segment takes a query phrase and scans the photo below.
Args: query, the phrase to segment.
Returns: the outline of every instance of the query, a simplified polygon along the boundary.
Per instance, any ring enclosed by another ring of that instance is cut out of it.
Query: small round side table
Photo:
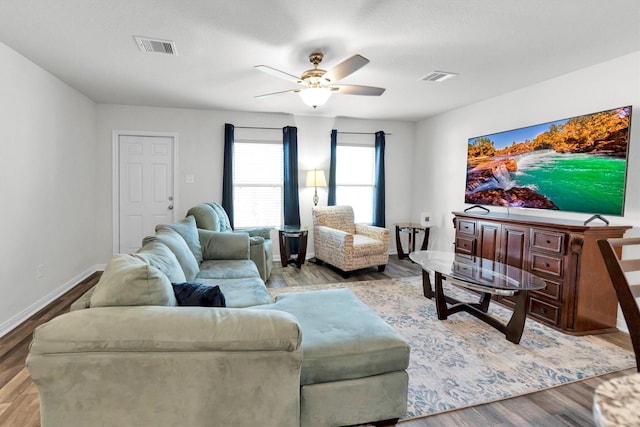
[[[396,223],[395,226],[396,244],[398,259],[403,259],[408,258],[408,254],[415,251],[416,234],[420,232],[424,232],[423,242],[420,250],[427,250],[429,237],[430,226],[424,226],[420,224],[412,223],[406,222],[408,223]],[[408,253],[404,253],[400,237],[400,232],[408,233]]]
[[[282,226],[276,228],[279,236],[279,242],[280,256],[282,267],[286,267],[290,263],[295,263],[298,269],[303,265],[306,257],[307,242],[309,227],[303,226],[282,225]],[[297,254],[291,254],[290,249],[289,238],[298,238],[299,242],[299,246]]]

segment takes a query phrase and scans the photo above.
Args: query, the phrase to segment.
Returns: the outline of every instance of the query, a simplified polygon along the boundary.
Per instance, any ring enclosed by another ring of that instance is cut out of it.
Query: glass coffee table
[[[435,298],[438,320],[445,320],[450,315],[462,311],[469,313],[505,334],[506,339],[516,344],[520,341],[524,328],[526,317],[526,303],[528,291],[542,290],[546,287],[545,280],[521,269],[491,260],[451,252],[429,251],[415,251],[409,255],[411,260],[421,265],[423,270],[423,290],[426,298]],[[515,303],[512,316],[508,323],[488,314],[488,310],[492,295],[513,297]],[[479,303],[463,302],[444,294],[443,282],[450,283],[459,287],[476,291],[480,293]],[[436,279],[432,290],[430,275],[431,271]]]

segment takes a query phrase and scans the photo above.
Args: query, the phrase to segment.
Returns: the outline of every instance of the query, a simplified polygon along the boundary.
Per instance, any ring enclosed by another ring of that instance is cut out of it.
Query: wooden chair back
[[[628,256],[628,252],[622,258],[622,251],[623,247],[638,246],[634,249],[640,253],[640,238],[610,238],[612,239],[599,240],[598,245],[602,254],[628,328],[635,355],[638,372],[640,372],[640,309],[635,298],[640,298],[640,256],[633,258],[634,255]]]

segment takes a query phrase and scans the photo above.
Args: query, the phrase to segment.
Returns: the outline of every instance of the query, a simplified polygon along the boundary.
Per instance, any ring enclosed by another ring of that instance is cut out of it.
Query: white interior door
[[[119,253],[129,253],[134,252],[141,247],[143,237],[154,234],[156,224],[174,222],[174,150],[175,138],[171,136],[145,136],[120,134],[118,138],[118,217]]]

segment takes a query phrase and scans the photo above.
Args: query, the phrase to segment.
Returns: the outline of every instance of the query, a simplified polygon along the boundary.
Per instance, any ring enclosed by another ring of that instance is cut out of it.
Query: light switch
[[[195,182],[195,176],[192,174],[187,174],[185,178],[185,182],[188,184],[191,184]]]

